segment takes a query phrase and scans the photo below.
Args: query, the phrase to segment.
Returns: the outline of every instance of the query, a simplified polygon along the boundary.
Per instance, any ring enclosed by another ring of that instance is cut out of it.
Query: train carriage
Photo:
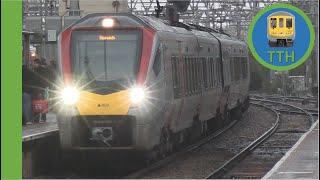
[[[227,121],[227,115],[232,111],[244,109],[248,103],[249,70],[248,65],[248,54],[246,44],[228,36],[196,25],[181,24],[177,26],[170,25],[164,20],[151,17],[137,16],[129,14],[111,14],[99,13],[89,15],[64,30],[59,37],[59,46],[61,77],[62,83],[60,97],[63,109],[59,112],[58,119],[61,145],[65,149],[101,149],[120,151],[135,150],[145,152],[165,153],[182,143],[196,139],[210,131],[221,128],[222,121]]]

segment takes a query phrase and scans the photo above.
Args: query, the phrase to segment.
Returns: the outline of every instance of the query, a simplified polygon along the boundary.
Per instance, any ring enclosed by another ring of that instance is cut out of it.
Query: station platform
[[[45,123],[35,123],[31,125],[27,125],[23,126],[22,131],[22,136],[23,142],[32,140],[44,137],[45,136],[56,133],[58,133],[58,128],[57,124],[56,115],[53,113],[49,112],[48,114],[47,112],[47,119]]]
[[[317,120],[310,129],[310,130],[303,135],[299,140],[285,155],[262,179],[319,179],[319,120]]]

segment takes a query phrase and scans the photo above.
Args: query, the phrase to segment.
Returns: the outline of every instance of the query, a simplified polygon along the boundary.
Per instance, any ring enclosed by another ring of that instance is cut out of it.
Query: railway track
[[[264,96],[257,94],[251,94],[250,96],[251,98],[264,99],[276,101],[287,102],[295,102],[303,104],[305,104],[303,103],[316,105],[318,104],[318,102],[317,98],[313,97],[305,96],[307,97],[292,96],[288,96],[272,95],[268,95]]]
[[[274,110],[271,108],[267,107],[267,106],[256,103],[250,103],[253,105],[260,106],[270,110],[271,111],[275,113],[277,117],[276,120],[276,121],[272,127],[261,136],[254,141],[248,146],[240,152],[234,156],[229,160],[226,162],[219,168],[214,171],[205,178],[207,179],[214,179],[219,178],[225,174],[230,168],[234,166],[234,164],[240,161],[254,149],[263,142],[275,132],[279,125],[279,120],[280,118],[279,113],[278,113]]]
[[[276,120],[272,126],[262,135],[254,140],[245,148],[227,160],[220,166],[210,173],[206,178],[262,178],[273,166],[295,143],[300,137],[313,124],[313,116],[318,116],[318,111],[314,109],[303,108],[290,104],[286,103],[282,100],[278,101],[274,101],[264,98],[251,98],[252,100],[251,105],[255,106],[259,106],[269,110],[276,114]],[[176,157],[185,154],[190,151],[185,151],[185,153],[178,154],[172,158],[170,157],[162,162],[157,163],[147,168],[138,171],[126,177],[127,178],[151,178],[147,174],[152,171],[167,165],[170,162],[176,159]],[[292,129],[285,129],[284,119],[287,119],[293,115],[306,118],[307,119],[301,120],[305,122],[306,129],[297,129],[300,125],[299,123],[293,125]],[[201,148],[196,146],[193,149]],[[244,170],[243,167],[249,167]],[[275,153],[276,157],[272,157]],[[208,142],[207,140],[202,145]],[[158,176],[151,176],[153,178]]]
[[[212,141],[224,132],[230,129],[232,127],[226,127],[226,128],[217,134],[211,136],[202,140],[202,141],[191,146],[182,152],[177,153],[162,160],[150,166],[137,171],[124,177],[125,178],[167,178],[168,176],[164,177],[160,175],[156,176],[150,175],[150,173],[152,174],[154,170],[160,169],[164,166],[171,166],[167,164],[169,164],[174,161],[174,160],[179,161],[178,157],[181,156],[180,157],[185,155],[190,152],[200,148],[204,145]],[[228,166],[233,162],[237,160],[242,158],[242,156],[249,152],[262,142],[272,134],[277,128],[278,127],[279,115],[276,111],[266,106],[255,103],[251,103],[257,106],[262,107],[272,112],[275,116],[276,117],[274,122],[271,128],[269,128],[266,132],[264,131],[263,135],[258,138],[259,139],[254,140],[250,140],[250,145],[245,148],[239,153],[235,156],[234,156],[229,160],[223,159],[224,157],[222,158],[224,163],[220,168],[218,168],[220,173]],[[179,174],[176,176],[170,178],[180,178]],[[220,163],[221,160],[217,160],[216,164]],[[219,151],[226,151],[226,149],[222,149]],[[241,137],[243,138],[250,139],[249,137]],[[204,178],[207,176],[202,176],[204,177],[200,177],[200,178]],[[231,157],[232,156],[228,156],[228,159]],[[218,159],[216,158],[221,159],[220,157],[215,158]],[[219,152],[216,154],[220,154]]]
[[[256,94],[251,94],[250,97],[254,99],[262,99],[274,101],[287,103],[301,108],[308,112],[312,115],[314,116],[318,116],[318,102],[317,98],[311,97],[301,97],[289,96],[285,96],[273,95],[263,96]],[[305,114],[304,112],[294,110],[290,111],[289,111],[285,109],[277,109],[278,112],[286,113]]]
[[[238,121],[239,120],[233,120],[229,125],[218,131],[206,137],[200,141],[189,146],[183,150],[182,150],[167,157],[147,167],[137,171],[125,176],[125,177],[122,178],[129,179],[137,179],[143,177],[143,175],[149,172],[166,165],[167,164],[173,161],[179,156],[181,156],[200,147],[218,137],[235,125]]]
[[[270,109],[278,114],[277,122],[264,134],[253,142],[247,147],[225,163],[220,167],[207,176],[207,179],[215,178],[250,179],[255,179],[262,178],[266,172],[268,172],[273,166],[282,156],[287,151],[292,147],[302,134],[306,132],[311,126],[314,121],[313,117],[315,114],[312,110],[308,110],[289,104],[282,102],[269,100],[263,97],[259,97],[255,96],[255,98],[251,98],[251,104],[265,107]],[[304,117],[303,121],[307,121],[307,128],[301,130],[293,128],[294,129],[286,129],[286,118],[293,115],[297,116],[297,114]]]

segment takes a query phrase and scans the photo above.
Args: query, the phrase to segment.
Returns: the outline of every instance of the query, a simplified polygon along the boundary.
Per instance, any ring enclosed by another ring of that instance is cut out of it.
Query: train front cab
[[[282,46],[288,47],[292,46],[294,42],[295,36],[295,19],[293,15],[289,13],[285,12],[277,12],[268,16],[267,21],[268,26],[267,24],[268,33],[267,31],[268,42],[271,47],[284,47]]]
[[[96,14],[85,17],[64,31],[59,37],[59,48],[62,85],[59,95],[63,105],[58,114],[58,122],[60,134],[60,142],[63,149],[68,150],[82,149],[83,150],[98,149],[121,150],[142,150],[147,147],[145,145],[149,139],[148,135],[151,130],[150,125],[144,117],[153,117],[148,113],[153,113],[143,110],[148,104],[143,104],[150,94],[148,94],[149,89],[145,88],[145,82],[150,61],[154,44],[154,37],[155,31],[151,28],[147,26],[135,16],[125,14],[116,16],[101,14]]]

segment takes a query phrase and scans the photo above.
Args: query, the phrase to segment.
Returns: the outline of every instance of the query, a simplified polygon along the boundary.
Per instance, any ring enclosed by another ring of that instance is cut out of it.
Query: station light
[[[70,86],[65,88],[61,91],[60,96],[60,97],[63,103],[67,105],[73,105],[77,103],[79,99],[80,95],[80,93],[78,89],[74,87],[72,87]]]
[[[130,99],[133,104],[138,104],[142,102],[143,102],[146,97],[146,93],[144,89],[145,88],[139,87],[133,87],[132,89],[131,87],[130,95]]]
[[[115,26],[114,25],[114,20],[110,18],[106,18],[102,20],[102,26],[108,28]]]

